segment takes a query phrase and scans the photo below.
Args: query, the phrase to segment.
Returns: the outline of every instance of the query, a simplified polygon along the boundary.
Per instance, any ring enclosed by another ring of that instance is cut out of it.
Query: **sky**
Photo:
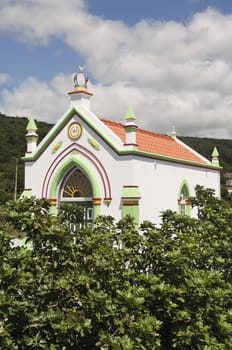
[[[88,90],[92,92],[91,109],[96,115],[123,123],[128,107],[132,107],[137,118],[138,127],[169,135],[174,127],[178,136],[194,136],[232,139],[232,0],[116,0],[0,0],[0,112],[10,116],[33,117],[38,120],[54,123],[64,114],[69,105],[69,97],[66,93],[74,88],[73,77],[79,66],[85,66],[85,70],[89,77]]]

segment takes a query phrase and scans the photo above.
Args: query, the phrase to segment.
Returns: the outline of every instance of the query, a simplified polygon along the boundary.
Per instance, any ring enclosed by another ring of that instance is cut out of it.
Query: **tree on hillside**
[[[98,217],[94,229],[81,229],[78,224],[74,234],[70,234],[70,221],[81,221],[81,213],[75,209],[71,214],[63,209],[58,217],[49,215],[49,205],[46,201],[28,199],[11,202],[0,211],[0,254],[1,258],[0,271],[0,348],[8,350],[41,349],[51,350],[80,349],[122,350],[173,349],[232,349],[232,310],[231,259],[232,255],[231,226],[232,211],[225,202],[214,197],[212,191],[198,187],[191,204],[197,207],[199,219],[181,217],[170,210],[162,214],[162,224],[159,228],[149,222],[144,222],[139,232],[130,216],[117,223],[110,217]],[[26,234],[28,242],[26,246],[11,248],[11,235],[17,236]]]
[[[28,119],[24,117],[20,117],[6,116],[0,112],[0,126],[1,124],[0,133],[0,203],[6,203],[7,200],[13,199],[16,191],[17,197],[21,194],[24,188],[24,164],[21,158],[25,154],[26,148],[26,142],[25,135]],[[36,121],[39,131],[39,142],[41,141],[51,128],[53,124],[49,124],[44,122]],[[16,184],[15,178],[16,174],[16,166],[18,167],[17,176],[17,187]]]

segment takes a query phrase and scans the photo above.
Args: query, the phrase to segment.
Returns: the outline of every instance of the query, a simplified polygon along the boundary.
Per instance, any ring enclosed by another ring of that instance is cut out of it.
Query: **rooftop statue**
[[[83,88],[87,89],[88,76],[87,75],[84,71],[85,67],[83,67],[79,66],[79,70],[74,76],[74,84],[75,88]]]

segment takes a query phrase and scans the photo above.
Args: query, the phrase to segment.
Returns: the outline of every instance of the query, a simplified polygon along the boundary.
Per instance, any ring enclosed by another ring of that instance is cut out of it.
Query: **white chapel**
[[[25,163],[25,185],[23,196],[34,196],[38,198],[46,198],[51,202],[53,214],[58,211],[62,202],[75,203],[85,208],[85,219],[86,225],[90,225],[98,215],[112,215],[117,221],[128,214],[133,216],[138,224],[145,220],[158,224],[162,210],[170,209],[184,215],[193,215],[189,198],[195,194],[195,186],[199,185],[214,189],[216,196],[220,196],[220,169],[217,150],[213,150],[211,161],[207,159],[179,140],[174,130],[169,136],[141,129],[137,124],[137,120],[132,108],[129,108],[122,123],[100,118],[91,110],[90,102],[92,95],[87,86],[88,79],[84,71],[80,70],[74,77],[74,87],[68,94],[70,98],[70,105],[68,109],[48,133],[46,137],[38,144],[37,126],[33,118],[29,119],[26,136],[27,144],[26,154],[23,158]]]

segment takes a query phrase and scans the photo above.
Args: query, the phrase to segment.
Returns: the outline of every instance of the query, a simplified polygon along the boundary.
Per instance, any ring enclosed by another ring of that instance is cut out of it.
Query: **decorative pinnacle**
[[[133,110],[131,106],[129,106],[127,112],[125,116],[125,120],[130,121],[128,120],[132,121],[130,120],[136,120],[136,117]]]
[[[30,116],[26,129],[27,131],[31,130],[36,131],[38,129],[36,124],[33,118],[31,117]]]
[[[217,158],[219,157],[219,153],[216,147],[217,146],[215,146],[212,153],[212,157]]]
[[[74,84],[75,88],[87,89],[88,76],[87,75],[84,71],[85,67],[79,66],[79,70],[74,76]]]
[[[219,166],[219,153],[216,147],[216,145],[214,148],[211,157],[212,155],[212,159],[211,163],[216,166]]]
[[[175,126],[173,126],[171,134],[171,138],[174,139],[176,138],[176,133]]]

